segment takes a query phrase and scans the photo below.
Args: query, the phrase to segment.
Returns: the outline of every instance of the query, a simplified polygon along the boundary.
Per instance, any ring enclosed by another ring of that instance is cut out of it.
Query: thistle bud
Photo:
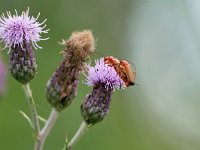
[[[56,70],[51,78],[48,82],[46,88],[46,95],[47,99],[52,106],[58,111],[61,111],[71,103],[77,92],[77,86],[79,81],[79,77],[81,72],[84,68],[84,63],[87,57],[94,52],[94,38],[91,32],[89,31],[84,31],[80,32],[74,32],[69,39],[63,43],[66,44],[66,48],[64,51],[64,58],[61,64]]]
[[[27,43],[24,43],[23,48],[21,46],[17,45],[14,47],[13,46],[10,54],[9,67],[9,68],[13,77],[21,83],[24,84],[28,83],[28,82],[34,78],[36,72],[37,66],[33,51],[31,45]]]
[[[3,14],[1,15],[0,20],[0,38],[5,44],[5,48],[9,47],[10,57],[9,64],[9,68],[13,77],[21,83],[24,84],[28,83],[29,81],[33,79],[36,73],[37,66],[36,61],[34,55],[33,48],[38,49],[36,48],[41,48],[41,47],[37,45],[37,42],[41,40],[47,40],[45,39],[41,39],[40,33],[46,33],[49,31],[47,30],[42,30],[44,29],[46,25],[42,26],[45,22],[47,20],[45,20],[41,23],[37,22],[39,15],[35,18],[33,17],[29,17],[29,8],[26,12],[22,12],[22,14],[18,16],[17,10],[15,15],[11,15],[11,13],[7,11],[7,17]]]
[[[103,58],[100,58],[102,59],[96,61],[96,65],[94,67],[88,66],[88,75],[86,75],[86,84],[90,86],[94,86],[92,92],[88,95],[86,97],[81,106],[81,114],[86,123],[90,125],[93,125],[100,121],[104,119],[107,114],[108,114],[110,109],[111,97],[113,90],[118,89],[122,89],[126,86],[124,82],[117,73],[113,67],[109,66],[105,63]]]

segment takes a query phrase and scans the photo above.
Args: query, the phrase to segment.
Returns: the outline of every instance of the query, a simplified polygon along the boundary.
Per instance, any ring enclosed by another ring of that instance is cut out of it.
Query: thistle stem
[[[80,139],[89,127],[89,125],[84,121],[83,121],[80,126],[76,133],[69,143],[66,148],[66,150],[71,150],[71,148],[79,141],[77,140],[81,140]]]
[[[37,137],[40,131],[40,127],[39,123],[38,116],[34,100],[32,95],[32,91],[31,91],[29,83],[28,83],[24,85],[22,85],[22,86],[26,96],[30,111],[31,112],[32,122],[34,129],[34,136]]]
[[[40,132],[38,136],[38,138],[35,145],[35,150],[42,150],[43,148],[44,143],[51,130],[57,119],[59,115],[59,112],[57,111],[53,108],[49,117],[44,127],[43,128]]]

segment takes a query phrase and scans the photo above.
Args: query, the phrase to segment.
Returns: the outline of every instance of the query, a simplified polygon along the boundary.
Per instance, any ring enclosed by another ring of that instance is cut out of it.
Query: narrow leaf
[[[33,124],[29,116],[24,112],[20,110],[19,113],[27,120],[31,127],[32,128],[34,128]]]
[[[38,116],[38,118],[41,122],[46,123],[48,121],[46,119],[40,116]]]
[[[66,137],[64,146],[62,150],[68,150],[68,139],[67,134],[66,132]]]

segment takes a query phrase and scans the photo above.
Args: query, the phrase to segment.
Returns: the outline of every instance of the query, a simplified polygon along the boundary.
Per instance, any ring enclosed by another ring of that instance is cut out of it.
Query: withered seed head
[[[94,52],[95,46],[95,41],[91,31],[87,30],[85,30],[81,32],[73,32],[71,36],[68,41],[66,41],[67,50],[66,48],[65,51],[66,53],[68,50],[72,50],[75,55],[77,55],[77,57],[85,58],[86,57],[92,53]]]
[[[48,82],[46,89],[46,95],[47,99],[50,103],[57,111],[61,111],[71,103],[77,92],[77,86],[79,81],[79,77],[81,72],[84,68],[84,63],[87,57],[94,52],[94,38],[91,32],[92,31],[83,30],[85,31],[80,32],[76,32],[72,33],[71,37],[64,43],[66,43],[66,47],[64,51],[64,58],[61,64],[56,70],[51,78]]]

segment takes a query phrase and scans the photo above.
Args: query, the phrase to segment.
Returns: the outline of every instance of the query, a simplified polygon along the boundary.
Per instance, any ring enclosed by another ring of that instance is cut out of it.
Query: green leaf
[[[46,123],[48,121],[46,119],[40,116],[38,116],[38,118],[41,122]]]
[[[68,150],[68,139],[67,134],[66,132],[66,137],[64,146],[62,150]]]
[[[31,128],[35,129],[34,128],[33,124],[29,116],[24,112],[20,110],[19,113],[27,120],[31,127]]]

